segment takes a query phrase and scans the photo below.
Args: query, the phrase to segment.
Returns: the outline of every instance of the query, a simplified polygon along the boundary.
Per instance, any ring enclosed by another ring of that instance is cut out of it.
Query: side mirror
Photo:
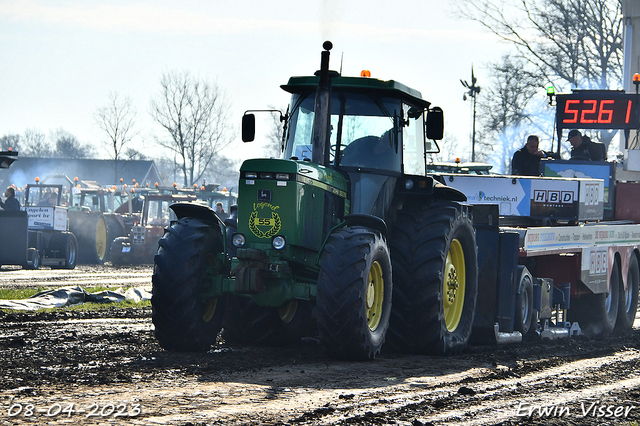
[[[255,114],[245,114],[242,118],[242,142],[252,142],[255,138]]]
[[[435,107],[428,111],[427,117],[426,128],[427,138],[434,140],[442,140],[444,135],[444,125],[443,110],[439,107]]]

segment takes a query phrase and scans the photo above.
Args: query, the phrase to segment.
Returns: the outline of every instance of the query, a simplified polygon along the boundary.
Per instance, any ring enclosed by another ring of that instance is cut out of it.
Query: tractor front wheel
[[[221,328],[225,305],[224,298],[205,298],[201,295],[203,290],[202,281],[207,267],[216,260],[215,254],[223,251],[222,235],[215,224],[208,224],[194,218],[183,218],[168,228],[159,242],[152,279],[153,289],[152,302],[152,316],[156,337],[163,349],[183,352],[188,351],[207,351],[216,340],[217,335]]]
[[[385,238],[377,232],[365,227],[355,226],[338,230],[331,235],[322,252],[317,294],[317,319],[321,342],[327,351],[336,358],[352,360],[362,360],[373,359],[379,353],[384,342],[389,323],[393,287],[390,254]]]

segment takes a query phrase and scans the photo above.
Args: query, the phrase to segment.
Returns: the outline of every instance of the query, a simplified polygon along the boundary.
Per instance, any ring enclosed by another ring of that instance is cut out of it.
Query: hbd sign
[[[571,191],[545,190],[535,190],[534,193],[533,201],[537,203],[564,204],[569,203],[573,203],[574,199],[574,193]]]

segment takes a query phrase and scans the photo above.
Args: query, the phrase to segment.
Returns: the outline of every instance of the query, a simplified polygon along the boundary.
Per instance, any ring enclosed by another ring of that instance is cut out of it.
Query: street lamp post
[[[474,75],[473,67],[472,65],[471,74],[471,85],[465,80],[460,80],[463,86],[469,90],[463,95],[463,100],[467,101],[467,95],[473,99],[473,112],[472,135],[472,144],[471,161],[474,162],[475,160],[475,144],[476,128],[475,130],[476,122],[476,114],[477,96],[480,92],[481,88],[475,84],[478,82]]]

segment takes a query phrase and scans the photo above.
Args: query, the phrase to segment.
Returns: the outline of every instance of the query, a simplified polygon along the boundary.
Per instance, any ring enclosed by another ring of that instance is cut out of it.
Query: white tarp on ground
[[[89,293],[77,285],[76,287],[65,287],[57,289],[48,290],[40,292],[26,299],[14,300],[0,300],[0,309],[29,310],[34,310],[69,306],[89,302],[100,303],[121,302],[127,300],[131,300],[136,303],[151,299],[151,287],[137,288],[130,288],[126,290],[120,288],[114,291],[102,291],[93,293]]]

